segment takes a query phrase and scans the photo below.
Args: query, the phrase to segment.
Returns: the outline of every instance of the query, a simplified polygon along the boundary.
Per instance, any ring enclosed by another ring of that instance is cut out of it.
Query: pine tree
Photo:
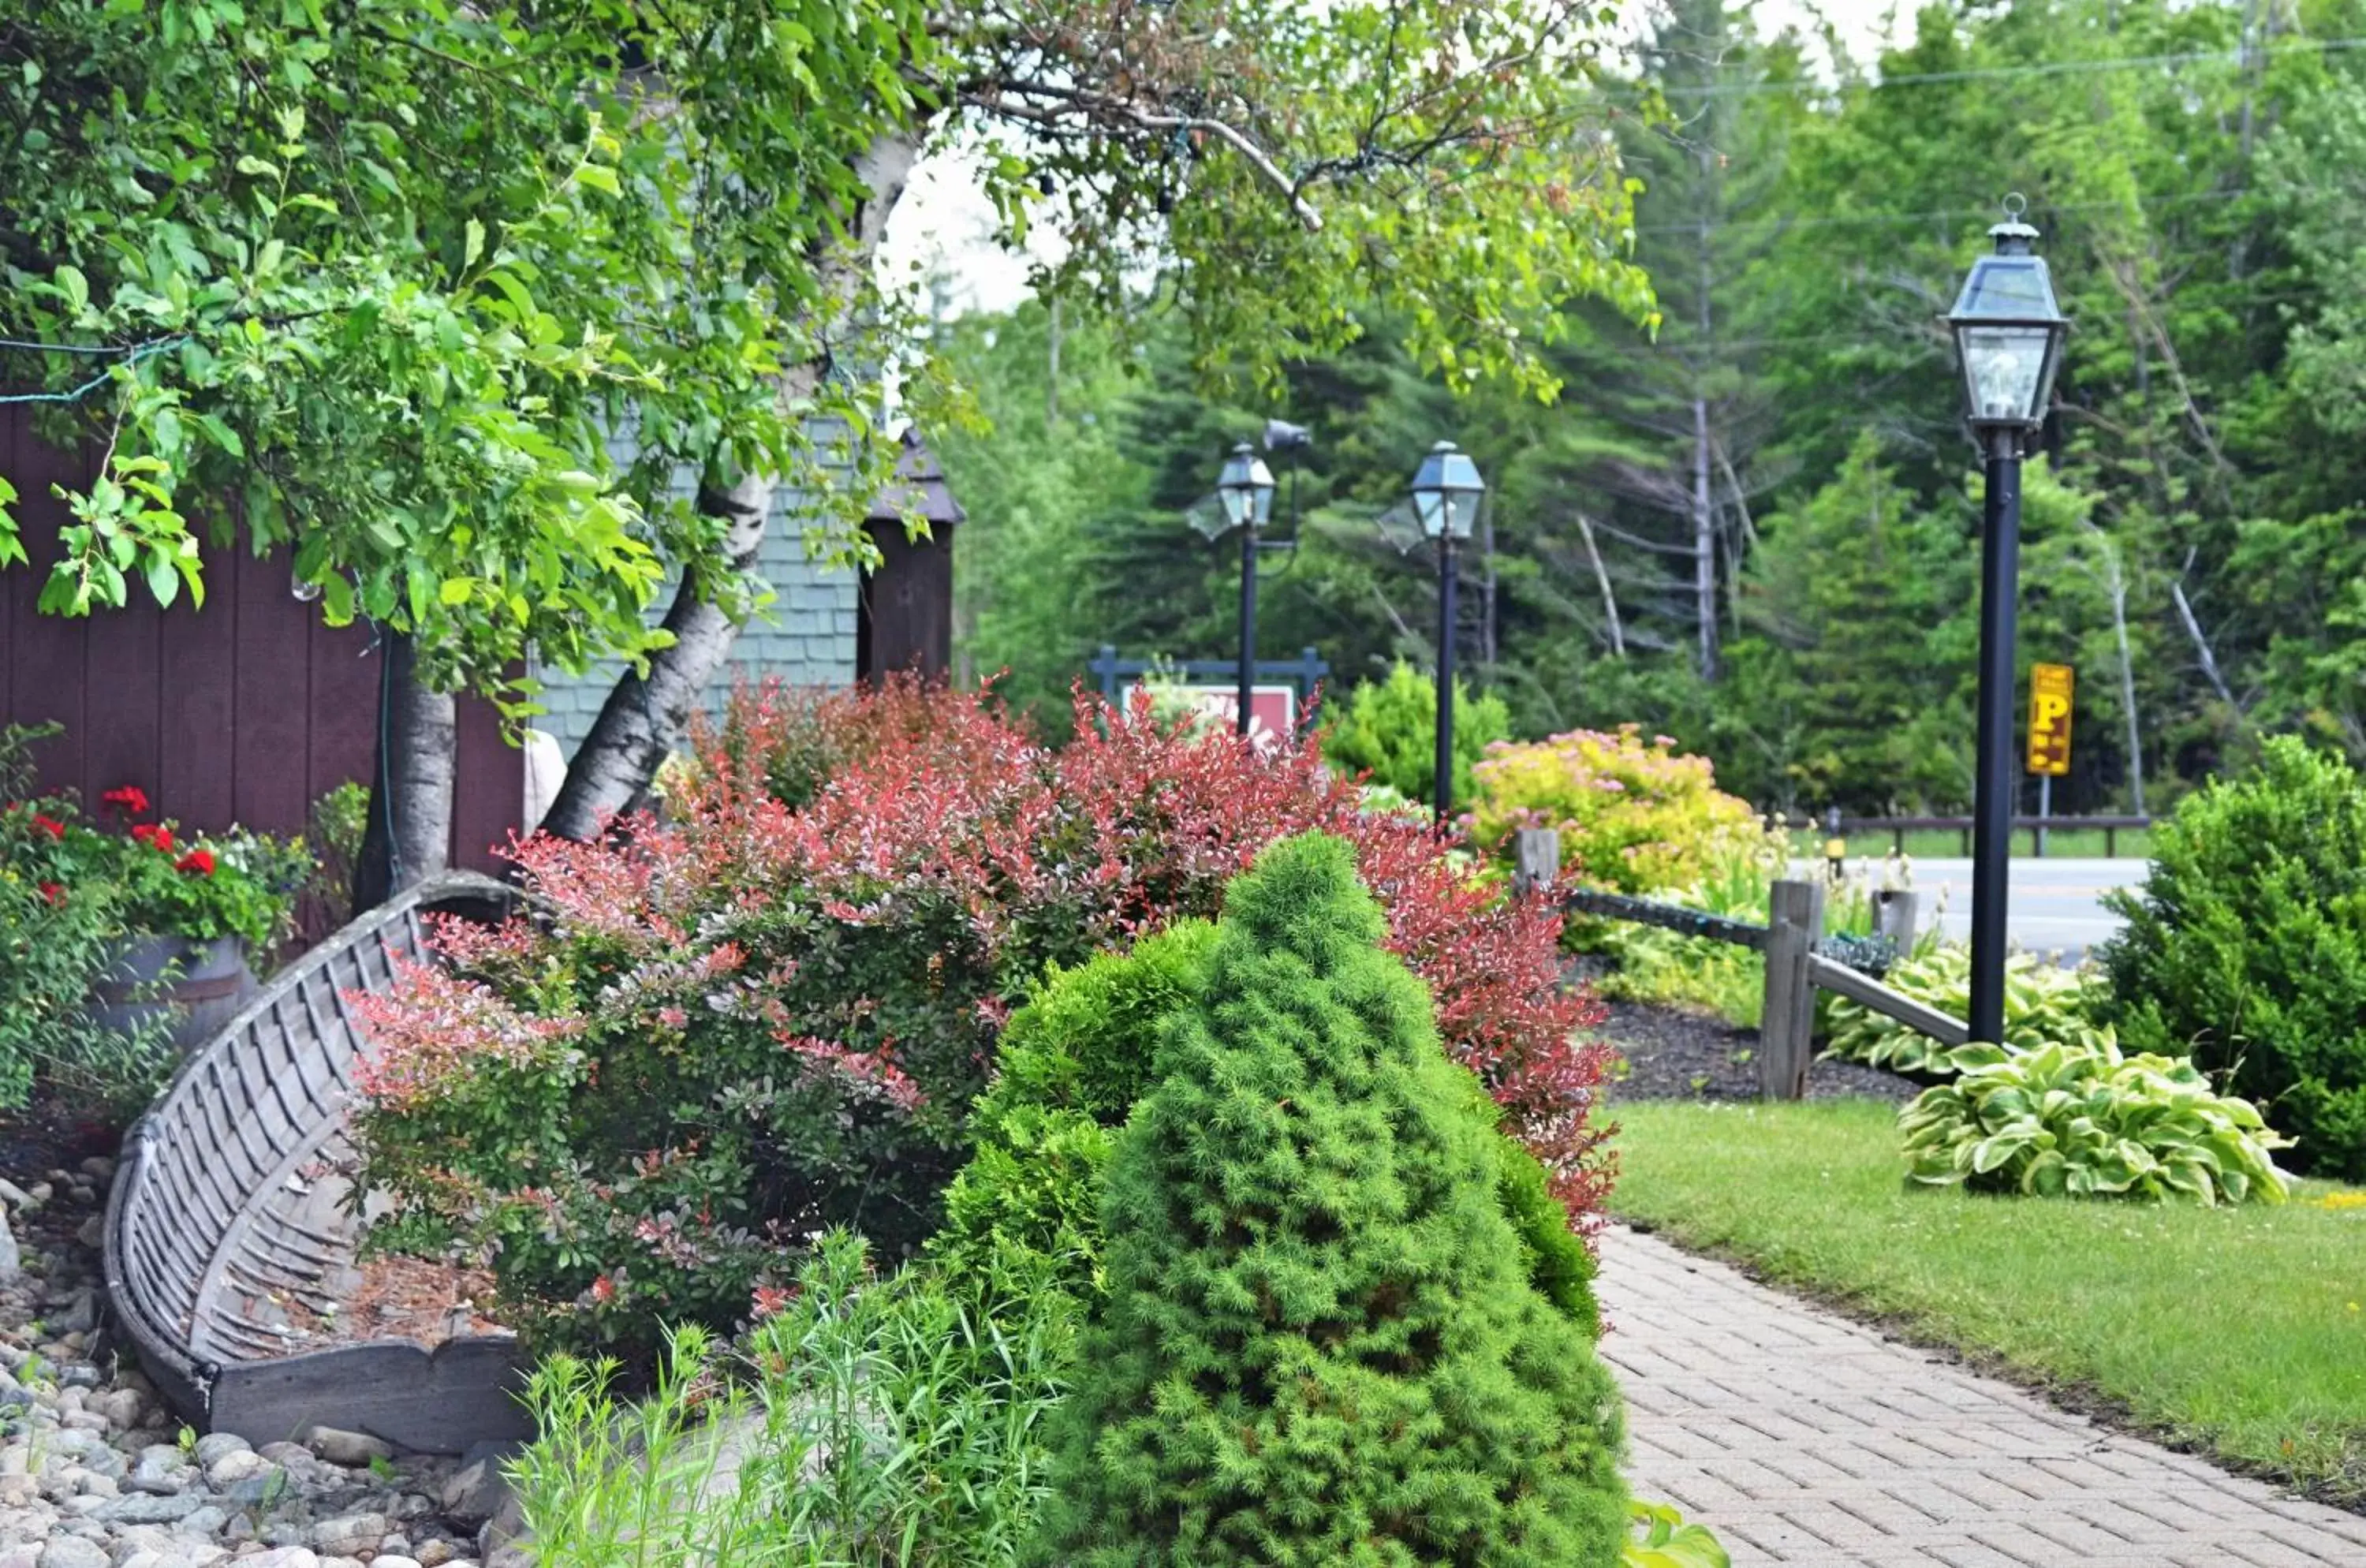
[[[1518,1243],[1496,1200],[1498,1145],[1437,1042],[1429,998],[1402,963],[1380,948],[1383,921],[1343,841],[1312,834],[1274,846],[1232,887],[1203,1000],[1170,1019],[1161,1058],[1169,1074],[1135,1111],[1113,1155],[1103,1201],[1109,1293],[1087,1327],[1060,1439],[1057,1495],[1039,1555],[1072,1568],[1468,1564],[1474,1568],[1581,1568],[1617,1561],[1624,1523],[1618,1397],[1586,1334],[1528,1284]]]

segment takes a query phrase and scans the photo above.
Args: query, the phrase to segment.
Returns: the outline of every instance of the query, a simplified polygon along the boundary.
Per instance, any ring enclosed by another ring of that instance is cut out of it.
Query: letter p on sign
[[[2071,666],[2043,663],[2033,665],[2027,757],[2028,773],[2061,776],[2068,773],[2073,707],[2074,672]]]

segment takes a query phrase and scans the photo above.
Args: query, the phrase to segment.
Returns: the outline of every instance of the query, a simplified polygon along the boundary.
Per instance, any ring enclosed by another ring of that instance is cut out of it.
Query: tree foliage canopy
[[[1072,237],[1063,282],[1080,296],[1124,305],[1146,264],[1163,270],[1200,363],[1264,377],[1286,355],[1340,347],[1363,325],[1341,302],[1373,293],[1399,301],[1413,352],[1458,385],[1495,370],[1534,389],[1552,378],[1534,343],[1560,301],[1590,292],[1641,315],[1649,295],[1623,249],[1629,197],[1588,84],[1591,13],[1561,0],[1355,0],[1313,11],[1279,0],[1013,0],[935,13],[911,0],[704,0],[466,6],[447,0],[33,0],[0,26],[0,386],[40,400],[52,435],[99,455],[46,579],[43,607],[68,614],[203,590],[203,532],[260,550],[286,544],[333,622],[361,615],[417,636],[432,673],[495,689],[523,652],[561,666],[661,646],[642,614],[670,561],[742,613],[761,592],[726,569],[725,519],[698,494],[760,472],[806,499],[815,549],[859,553],[869,488],[893,454],[870,437],[880,382],[907,323],[896,297],[873,288],[866,248],[914,151],[925,143],[979,146],[1008,238],[1052,220]],[[28,555],[0,491],[0,565]]]
[[[2077,740],[2056,810],[2153,809],[2282,729],[2366,757],[2366,476],[2354,435],[2366,420],[2366,320],[2358,308],[2366,197],[2358,0],[2264,6],[2103,0],[1924,9],[1869,59],[1798,32],[1769,34],[1734,6],[1673,5],[1602,93],[1641,112],[1616,121],[1637,196],[1635,245],[1666,314],[1655,335],[1594,300],[1573,302],[1540,354],[1562,389],[1550,405],[1481,387],[1460,402],[1388,333],[1290,364],[1276,407],[1211,406],[1196,396],[1173,342],[1132,354],[1131,382],[1071,332],[1056,423],[1042,422],[1042,319],[962,324],[950,357],[982,373],[1001,435],[944,445],[956,488],[1036,440],[1099,450],[1087,490],[1031,505],[1030,549],[1075,563],[1057,583],[1061,619],[1031,615],[1026,582],[966,576],[977,666],[1013,665],[1015,687],[1057,687],[1100,641],[1136,655],[1210,656],[1229,648],[1231,558],[1198,548],[1176,514],[1208,489],[1225,442],[1253,433],[1268,411],[1314,431],[1300,476],[1301,551],[1261,595],[1263,645],[1317,647],[1344,682],[1383,678],[1397,657],[1432,664],[1436,605],[1427,561],[1397,558],[1374,527],[1431,440],[1448,435],[1474,454],[1490,483],[1493,536],[1465,553],[1461,666],[1508,701],[1521,734],[1639,721],[1717,757],[1721,779],[1759,804],[1799,810],[1953,810],[1966,806],[1980,482],[1943,315],[2007,191],[2023,191],[2074,330],[2025,497],[2022,655],[2079,667]],[[1000,514],[974,508],[972,559],[994,556]],[[1355,300],[1379,330],[1387,304]]]

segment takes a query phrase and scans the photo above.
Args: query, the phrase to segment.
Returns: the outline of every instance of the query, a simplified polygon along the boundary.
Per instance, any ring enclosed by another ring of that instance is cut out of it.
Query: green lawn
[[[2355,1506],[2366,1493],[2366,1207],[2331,1213],[2312,1201],[2338,1188],[2303,1183],[2288,1205],[2209,1211],[1967,1196],[1958,1191],[1904,1187],[1890,1106],[1855,1100],[1763,1106],[1644,1102],[1619,1104],[1621,1173],[1611,1206],[1617,1214],[1686,1246],[1734,1258],[1763,1275],[1896,1325],[1909,1337],[2000,1360],[2023,1377],[2111,1400],[2141,1427]]]
[[[2150,853],[2149,829],[2122,829],[2107,837],[2103,829],[2050,829],[2047,838],[2048,858],[2102,858],[2108,851],[2120,859],[2147,859]],[[1950,830],[1913,830],[1903,834],[1904,851],[1911,859],[1960,858],[1969,854],[1962,833]],[[1892,833],[1864,830],[1844,835],[1849,859],[1879,859],[1890,852],[1896,840]],[[1792,830],[1794,854],[1809,858],[1821,857],[1828,837],[1820,829]],[[2018,859],[2034,854],[2031,831],[2022,829],[2012,835],[2011,854]]]

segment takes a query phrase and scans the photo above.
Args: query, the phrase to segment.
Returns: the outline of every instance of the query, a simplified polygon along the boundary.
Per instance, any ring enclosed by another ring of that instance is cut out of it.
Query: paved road
[[[2101,895],[2112,888],[2141,885],[2147,862],[2136,859],[2012,859],[2008,915],[2010,935],[2021,947],[2060,954],[2072,964],[2117,931],[2122,922],[2101,906]],[[1959,939],[1968,938],[1972,890],[1971,863],[1966,859],[1918,859],[1912,865],[1912,883],[1924,897],[1922,919],[1927,926],[1932,898],[1944,900],[1939,919],[1944,931]]]
[[[2063,1412],[2029,1394],[1752,1282],[1733,1269],[1617,1226],[1603,1235],[1600,1297],[1613,1330],[1602,1342],[1629,1403],[1630,1483],[1639,1495],[1669,1500],[1720,1535],[1737,1568],[1794,1563],[1827,1568],[2358,1568],[2366,1563],[2366,1517],[2279,1495],[2271,1487]]]

